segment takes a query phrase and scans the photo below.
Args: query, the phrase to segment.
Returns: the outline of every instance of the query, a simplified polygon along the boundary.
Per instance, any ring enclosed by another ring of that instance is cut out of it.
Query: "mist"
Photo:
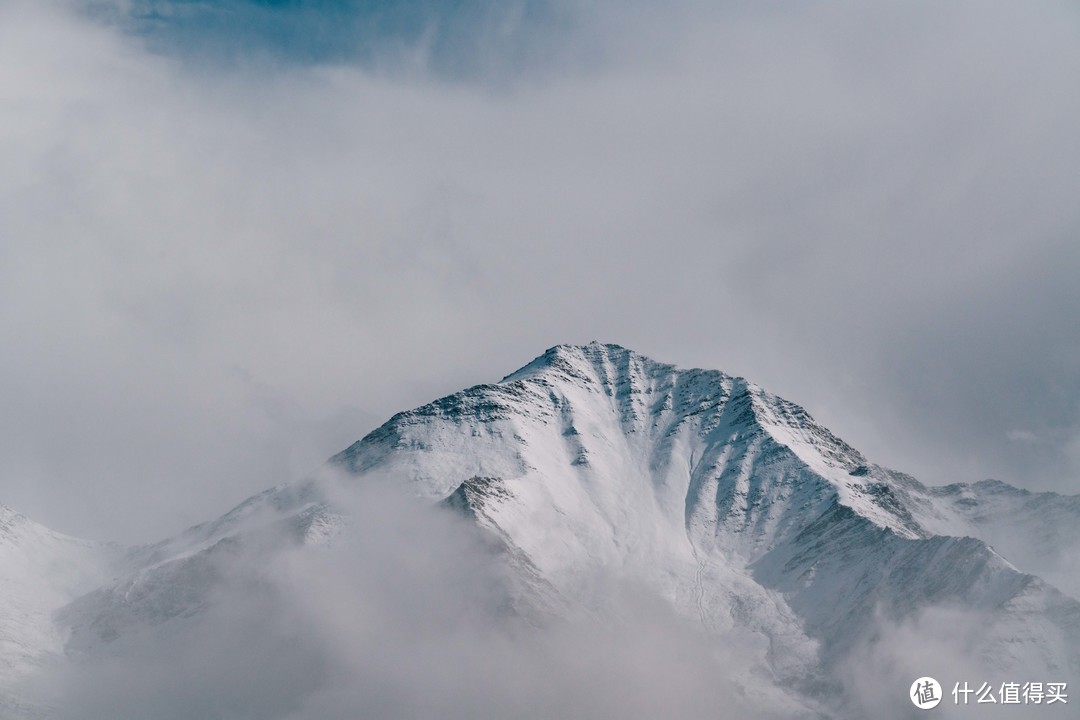
[[[871,459],[935,484],[996,478],[1028,489],[1080,494],[1080,134],[1080,11],[1070,2],[697,3],[523,2],[405,3],[116,0],[0,0],[0,502],[66,534],[136,543],[155,541],[218,515],[263,488],[295,480],[399,411],[511,372],[556,343],[617,342],[662,361],[738,373],[797,403]],[[122,634],[48,668],[32,692],[65,719],[190,718],[329,720],[358,717],[520,718],[793,717],[806,705],[858,717],[908,718],[907,684],[923,674],[951,683],[1057,678],[1037,657],[1012,659],[1032,677],[1003,676],[985,652],[993,630],[982,613],[946,606],[888,619],[814,686],[811,698],[746,664],[745,636],[709,634],[632,577],[590,569],[580,579],[591,602],[556,615],[520,605],[514,577],[490,539],[448,512],[374,485],[335,498],[350,519],[326,546],[297,546],[283,527],[220,548],[189,591],[193,612],[126,624]],[[1005,527],[991,540],[1006,558],[1075,594],[1078,571],[1071,535],[1054,556]]]
[[[1080,18],[1070,3],[677,4],[668,10],[601,3],[530,3],[521,13],[468,2],[458,15],[417,2],[373,19],[349,3],[304,10],[296,3],[181,4],[5,0],[0,6],[0,327],[5,343],[0,365],[0,501],[66,533],[127,541],[153,540],[218,514],[255,491],[297,477],[397,412],[477,382],[492,382],[559,342],[616,341],[661,360],[739,373],[800,404],[869,457],[933,483],[999,478],[1021,486],[1075,493],[1080,461],[1080,367],[1078,218]]]
[[[784,708],[797,708],[791,693],[776,687],[764,672],[759,687],[739,688],[729,678],[746,672],[740,646],[732,638],[718,638],[674,613],[669,603],[630,578],[608,573],[582,576],[592,589],[589,601],[560,618],[515,606],[511,570],[486,536],[450,509],[422,504],[376,482],[338,494],[336,502],[350,520],[326,545],[298,545],[281,532],[262,532],[243,538],[228,553],[214,553],[213,581],[195,589],[199,611],[133,625],[43,678],[57,717],[84,720],[131,718],[278,718],[296,720],[364,718],[537,718],[792,717]]]
[[[940,680],[946,696],[937,714],[943,717],[1015,716],[1011,707],[955,706],[950,695],[955,682],[988,683],[1071,680],[1053,661],[1055,649],[1017,644],[996,610],[945,603],[898,615],[879,609],[871,632],[809,676],[780,678],[764,664],[740,625],[723,632],[677,613],[669,599],[634,577],[632,568],[578,567],[562,587],[574,589],[554,611],[521,581],[497,537],[444,504],[433,505],[408,496],[397,482],[324,476],[319,480],[337,518],[315,539],[299,543],[291,520],[262,525],[200,552],[180,581],[159,568],[118,587],[125,600],[103,605],[105,615],[83,614],[65,657],[48,666],[23,693],[61,720],[114,720],[127,718],[331,720],[353,718],[656,718],[863,718],[869,715],[895,720],[921,716],[905,696],[911,680],[928,674]],[[1039,708],[1051,718],[1069,715],[1067,704]],[[168,594],[156,599],[152,585],[160,584]]]
[[[932,710],[935,717],[952,718],[1016,717],[1024,712],[1013,706],[1001,704],[999,692],[1002,684],[1052,681],[1067,682],[1068,670],[1056,666],[1031,648],[1020,651],[998,635],[999,629],[992,614],[958,604],[928,606],[911,617],[897,618],[879,614],[874,632],[837,665],[833,673],[841,689],[842,716],[863,717],[870,715],[888,720],[924,717],[927,711],[914,707],[907,696],[908,684],[917,678],[929,676],[938,680],[942,688],[942,703]],[[1037,714],[1051,717],[1066,717],[1073,711],[1066,702],[1038,707]],[[977,692],[985,685],[991,686],[995,702],[977,702],[979,696],[969,693],[966,704],[960,689],[966,687]]]

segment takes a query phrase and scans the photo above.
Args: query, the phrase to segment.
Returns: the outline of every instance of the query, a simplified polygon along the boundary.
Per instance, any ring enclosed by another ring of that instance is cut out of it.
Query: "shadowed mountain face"
[[[126,635],[151,632],[210,610],[223,579],[241,577],[281,545],[317,554],[355,523],[347,497],[369,482],[386,481],[468,520],[505,569],[507,601],[496,607],[541,627],[581,608],[595,608],[589,577],[614,576],[648,589],[719,643],[739,647],[740,661],[728,674],[737,687],[777,686],[776,708],[783,716],[856,716],[867,711],[845,679],[852,662],[879,657],[893,627],[920,634],[933,613],[954,612],[978,619],[981,631],[955,639],[980,673],[1067,679],[1080,671],[1080,618],[1075,569],[1063,561],[1080,551],[1080,503],[1076,497],[1034,494],[992,482],[930,489],[909,476],[876,466],[794,405],[737,376],[658,363],[620,346],[557,346],[497,383],[476,386],[398,415],[329,461],[336,474],[266,491],[222,517],[162,543],[108,556],[113,580],[90,576],[48,595],[55,617],[36,616],[19,621],[35,628],[23,645],[52,631],[66,637],[67,651],[83,657],[115,651]],[[910,683],[903,659],[890,658],[896,687]],[[51,572],[38,564],[18,572],[39,579]],[[8,552],[19,554],[22,541],[10,532]],[[940,660],[930,655],[914,655],[929,670]],[[37,660],[25,651],[17,659],[30,669]]]

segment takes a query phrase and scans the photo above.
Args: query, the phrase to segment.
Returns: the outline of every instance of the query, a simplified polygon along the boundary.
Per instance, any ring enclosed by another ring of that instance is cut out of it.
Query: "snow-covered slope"
[[[411,485],[417,493],[435,500],[460,490],[461,483],[482,476],[489,491],[476,511],[478,521],[501,534],[559,588],[587,567],[613,567],[648,581],[715,631],[749,628],[766,642],[765,664],[791,681],[802,680],[864,639],[882,613],[898,621],[928,607],[951,603],[1000,613],[998,620],[1023,628],[1025,643],[1047,649],[1047,666],[1080,668],[1080,604],[1026,572],[1024,562],[1076,548],[1076,498],[1029,494],[998,484],[928,489],[910,477],[875,466],[796,406],[743,379],[714,371],[680,370],[617,346],[557,346],[497,384],[477,386],[398,416],[333,459],[355,475],[380,474]],[[1024,608],[1036,605],[1061,621],[1044,625],[1025,625]],[[988,542],[1015,552],[1016,558],[1000,555]],[[1076,582],[1066,567],[1054,577]],[[1058,519],[1037,529],[1038,517]]]
[[[155,628],[192,615],[206,608],[225,581],[241,577],[256,583],[260,563],[284,546],[318,545],[333,537],[348,520],[333,511],[318,497],[316,486],[311,482],[274,488],[251,498],[216,521],[198,525],[176,537],[155,544],[128,549],[118,564],[124,572],[55,610],[56,625],[66,630],[66,649],[69,654],[93,654],[124,635]]]
[[[44,666],[64,656],[64,629],[53,621],[53,613],[83,593],[105,582],[115,568],[120,553],[116,546],[79,540],[56,533],[5,507],[0,505],[0,717],[32,716],[41,709],[37,707],[38,699],[27,689],[26,682]]]
[[[930,488],[907,476],[873,464],[794,405],[739,377],[716,371],[675,368],[616,345],[557,346],[497,383],[473,387],[396,416],[330,460],[345,480],[312,479],[266,491],[221,517],[167,541],[126,552],[116,579],[95,584],[51,567],[96,568],[98,550],[35,528],[22,531],[2,571],[33,586],[8,595],[11,621],[0,630],[20,638],[0,651],[0,662],[25,664],[59,649],[62,635],[69,653],[100,653],[126,634],[162,626],[204,610],[224,576],[255,556],[238,550],[284,539],[299,546],[323,543],[350,520],[337,497],[376,478],[407,487],[413,494],[461,513],[487,532],[516,571],[519,611],[550,614],[590,604],[588,577],[601,572],[646,585],[723,642],[739,648],[744,663],[731,671],[742,688],[775,682],[792,693],[780,706],[819,713],[818,697],[837,688],[833,671],[880,633],[882,622],[912,622],[930,608],[963,607],[990,617],[993,628],[972,651],[1003,671],[1030,663],[1064,674],[1080,672],[1080,608],[1075,560],[1080,543],[1080,498],[1025,492],[997,482]],[[49,602],[29,605],[25,598],[40,596]],[[29,551],[38,536],[43,550]]]
[[[1049,492],[1036,493],[1016,488],[998,481],[988,480],[971,484],[958,484],[926,489],[924,495],[915,499],[913,506],[921,524],[935,533],[969,535],[983,540],[1024,570],[1039,576],[1075,598],[1080,598],[1080,496],[1065,496]]]

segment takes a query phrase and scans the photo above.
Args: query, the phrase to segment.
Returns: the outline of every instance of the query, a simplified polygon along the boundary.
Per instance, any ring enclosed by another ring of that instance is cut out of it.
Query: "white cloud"
[[[331,720],[361,717],[520,718],[546,717],[631,718],[680,717],[767,718],[796,706],[787,693],[765,682],[754,688],[737,688],[728,678],[741,661],[738,646],[706,635],[697,624],[676,617],[666,602],[639,587],[601,578],[592,584],[596,612],[531,621],[508,612],[507,572],[470,525],[448,512],[414,504],[370,481],[349,503],[352,526],[329,547],[265,551],[248,538],[219,571],[199,574],[221,578],[198,613],[120,636],[99,654],[59,669],[49,678],[60,717],[87,720],[124,717]]]
[[[665,14],[640,10],[624,16],[604,5],[576,8],[570,15],[595,33],[596,63],[584,47],[553,47],[547,71],[482,82],[397,67],[209,64],[196,54],[154,55],[141,39],[55,4],[8,2],[0,6],[0,333],[3,337],[0,500],[71,533],[147,539],[203,519],[267,485],[292,478],[392,413],[471,383],[494,380],[558,341],[616,340],[662,359],[741,372],[798,402],[874,458],[932,481],[998,479],[1075,490],[1059,453],[1023,452],[999,439],[1018,426],[1040,435],[1076,425],[1078,338],[1074,320],[1078,175],[1076,25],[1068,5],[904,4],[705,8],[691,3]]]

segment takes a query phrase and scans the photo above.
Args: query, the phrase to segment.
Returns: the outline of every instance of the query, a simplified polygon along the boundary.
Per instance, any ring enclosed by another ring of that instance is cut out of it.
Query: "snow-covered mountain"
[[[843,668],[870,655],[889,627],[916,629],[930,611],[974,612],[986,624],[966,649],[985,673],[1039,672],[1066,680],[1080,673],[1080,571],[1080,498],[1022,491],[995,481],[930,488],[906,475],[877,466],[812,419],[806,411],[738,376],[659,363],[620,346],[595,344],[555,347],[497,383],[472,387],[395,417],[329,461],[345,480],[309,479],[258,494],[221,518],[160,543],[123,552],[64,538],[9,513],[0,516],[0,618],[0,667],[28,668],[64,653],[80,658],[107,651],[127,634],[145,632],[206,609],[223,577],[253,557],[240,550],[288,541],[305,548],[327,544],[350,520],[342,494],[373,479],[388,481],[476,522],[513,570],[516,611],[543,619],[590,603],[586,579],[597,572],[626,578],[657,593],[719,641],[739,647],[743,663],[730,671],[740,688],[769,683],[783,690],[772,705],[782,715],[816,717],[858,712],[856,700],[830,704],[821,698],[844,691]]]
[[[122,554],[117,546],[79,540],[56,533],[4,506],[0,506],[0,717],[19,717],[31,713],[38,699],[25,691],[26,682],[44,667],[59,660],[65,653],[64,628],[54,620],[53,614],[76,598],[107,581]]]

